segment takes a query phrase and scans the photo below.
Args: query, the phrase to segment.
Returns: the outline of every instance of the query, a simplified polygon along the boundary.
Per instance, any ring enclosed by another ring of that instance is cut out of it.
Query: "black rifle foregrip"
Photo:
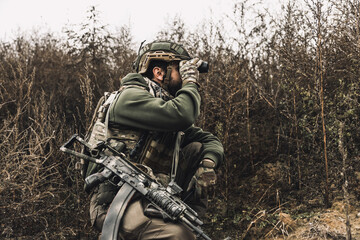
[[[95,173],[85,178],[85,191],[88,192],[94,187],[96,186],[107,179],[103,174],[99,173]]]

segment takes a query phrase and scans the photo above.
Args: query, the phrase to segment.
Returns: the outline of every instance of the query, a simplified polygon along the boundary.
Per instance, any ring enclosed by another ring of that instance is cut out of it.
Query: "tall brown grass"
[[[275,234],[273,223],[278,221],[276,214],[280,206],[296,217],[313,207],[325,207],[324,202],[343,196],[341,172],[346,172],[348,183],[347,194],[350,200],[360,200],[357,189],[360,147],[359,119],[360,107],[359,1],[348,1],[341,4],[330,1],[322,6],[324,10],[316,12],[316,1],[306,1],[305,8],[291,2],[283,7],[283,14],[275,18],[262,11],[257,17],[247,15],[253,6],[250,1],[244,1],[235,5],[233,15],[228,16],[234,24],[235,36],[229,37],[224,31],[220,22],[207,21],[198,30],[190,32],[178,17],[165,29],[159,32],[158,38],[178,41],[188,47],[192,55],[200,57],[210,63],[210,72],[201,76],[202,113],[197,124],[219,137],[224,144],[226,156],[225,162],[218,170],[219,184],[210,191],[210,208],[205,227],[214,239],[223,238],[224,233],[237,239],[245,236],[260,239],[269,233]],[[13,42],[0,42],[0,214],[0,238],[47,239],[96,239],[96,234],[89,225],[87,196],[83,190],[83,180],[75,167],[76,160],[60,152],[59,147],[74,133],[85,134],[93,109],[103,92],[116,90],[119,86],[119,79],[129,72],[137,51],[131,36],[131,29],[123,26],[118,33],[111,34],[102,26],[86,24],[94,27],[71,31],[66,39],[58,39],[50,34],[29,38],[19,36]],[[320,87],[317,65],[317,52],[321,52],[322,70],[322,83]],[[339,141],[347,151],[346,166],[341,165],[343,157],[339,149]],[[324,145],[327,152],[328,182],[326,182],[324,159]],[[266,217],[257,218],[257,213],[267,212]],[[343,124],[340,137],[338,131],[339,123]],[[253,28],[248,30],[249,16]],[[91,38],[82,38],[90,34],[97,34]],[[328,192],[323,191],[325,186],[329,186]],[[323,140],[324,130],[328,139]],[[316,41],[321,34],[321,41]]]

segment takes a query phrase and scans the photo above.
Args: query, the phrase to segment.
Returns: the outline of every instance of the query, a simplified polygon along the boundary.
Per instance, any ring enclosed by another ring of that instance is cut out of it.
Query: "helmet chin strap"
[[[170,80],[172,69],[172,67],[171,66],[167,66],[167,69],[165,77],[162,82],[161,85],[162,88],[166,90],[168,90],[168,87]]]

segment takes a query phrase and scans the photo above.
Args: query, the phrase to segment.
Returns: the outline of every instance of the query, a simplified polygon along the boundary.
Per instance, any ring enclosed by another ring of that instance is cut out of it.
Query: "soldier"
[[[218,167],[223,158],[223,148],[219,140],[213,135],[193,125],[199,114],[200,106],[199,83],[198,85],[199,74],[198,68],[203,61],[196,58],[192,59],[188,53],[182,46],[175,43],[163,41],[156,41],[145,45],[141,48],[133,67],[137,73],[130,73],[121,80],[121,88],[107,105],[108,109],[104,118],[105,127],[101,134],[91,134],[90,141],[104,140],[104,138],[115,148],[121,143],[126,146],[123,151],[130,160],[142,166],[161,183],[166,186],[170,180],[169,174],[172,168],[172,160],[177,132],[183,131],[184,135],[180,147],[179,165],[175,177],[176,183],[182,188],[181,199],[203,216],[207,203],[205,188],[216,183],[216,175],[214,170]],[[147,201],[136,195],[128,205],[122,219],[119,232],[123,239],[195,239],[195,235],[184,225],[165,221],[149,206]],[[91,222],[97,229],[101,230],[109,205],[118,191],[118,187],[111,181],[106,181],[90,190],[90,212]],[[96,164],[90,163],[87,169],[86,176],[100,170]]]

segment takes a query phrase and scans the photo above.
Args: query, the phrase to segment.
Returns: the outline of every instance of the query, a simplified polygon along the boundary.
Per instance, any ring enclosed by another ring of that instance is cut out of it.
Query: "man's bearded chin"
[[[175,96],[177,91],[181,89],[182,83],[182,81],[180,81],[176,83],[174,81],[170,80],[168,87],[169,93],[173,96]]]

